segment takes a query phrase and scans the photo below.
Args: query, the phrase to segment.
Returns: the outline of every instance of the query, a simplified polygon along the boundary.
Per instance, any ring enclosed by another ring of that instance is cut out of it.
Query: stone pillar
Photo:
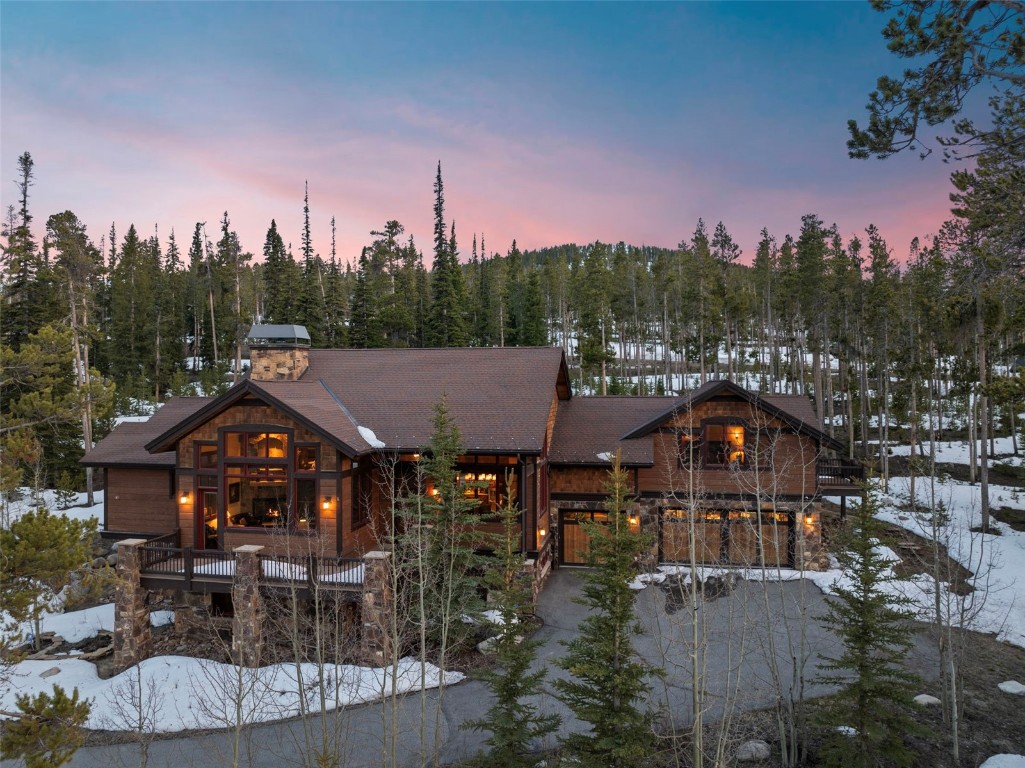
[[[819,571],[826,571],[829,566],[829,561],[822,537],[822,523],[821,510],[817,505],[803,512],[795,514],[795,525],[798,529],[795,533],[795,564],[800,570]]]
[[[128,539],[119,542],[117,547],[118,555],[116,570],[114,639],[114,664],[116,671],[120,672],[140,662],[148,656],[152,641],[149,611],[146,605],[146,593],[141,584],[141,565],[138,547],[146,543],[144,539]]]
[[[257,545],[245,545],[234,548],[235,570],[232,587],[233,614],[232,652],[235,662],[242,666],[253,667],[258,666],[262,654],[264,606],[259,587],[260,575],[260,561],[256,554],[265,548]]]
[[[392,654],[390,625],[394,602],[390,577],[391,553],[386,551],[370,551],[364,557],[361,657],[365,663],[375,666],[381,666],[387,663]]]

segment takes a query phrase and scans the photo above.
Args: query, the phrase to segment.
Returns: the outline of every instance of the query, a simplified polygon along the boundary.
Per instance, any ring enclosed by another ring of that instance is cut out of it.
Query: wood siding
[[[151,533],[170,533],[178,528],[176,496],[172,492],[170,469],[132,469],[111,467],[106,470],[107,486],[105,493],[106,507],[106,526],[107,530]]]
[[[641,467],[636,470],[636,492],[643,494],[671,494],[690,495],[691,491],[700,496],[744,495],[809,497],[815,494],[817,482],[816,463],[820,449],[813,438],[798,434],[788,425],[738,398],[726,397],[710,400],[668,422],[662,431],[652,433],[654,463],[652,467]],[[748,468],[703,467],[698,460],[693,471],[681,466],[676,429],[700,430],[703,420],[715,417],[734,417],[745,420],[749,431],[748,444],[753,446],[755,457]],[[560,466],[550,469],[550,493],[590,495],[603,493],[609,472],[605,468]]]

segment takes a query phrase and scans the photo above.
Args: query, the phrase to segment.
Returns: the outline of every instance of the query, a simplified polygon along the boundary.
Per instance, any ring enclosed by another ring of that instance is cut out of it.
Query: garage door
[[[760,565],[763,552],[766,566],[790,565],[792,517],[787,513],[756,513],[744,510],[717,510],[692,513],[685,510],[667,509],[662,511],[659,535],[659,554],[661,562],[742,565]]]
[[[608,514],[604,512],[578,511],[561,511],[560,516],[560,563],[570,565],[586,565],[589,551],[589,538],[586,528],[581,523],[586,520],[591,520],[604,523],[608,521]]]

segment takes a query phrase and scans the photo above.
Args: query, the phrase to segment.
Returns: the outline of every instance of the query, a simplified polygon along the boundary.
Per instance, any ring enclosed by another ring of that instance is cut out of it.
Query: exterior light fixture
[[[322,509],[326,511],[330,509],[331,503],[331,496],[324,496],[322,503]]]
[[[539,538],[544,539],[544,538],[546,534],[546,529],[542,528],[538,529]]]
[[[182,490],[179,496],[179,500],[180,504],[184,505],[188,504],[190,499],[190,493],[186,490]]]

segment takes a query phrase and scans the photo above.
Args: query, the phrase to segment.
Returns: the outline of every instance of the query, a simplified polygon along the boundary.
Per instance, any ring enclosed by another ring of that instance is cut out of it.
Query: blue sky
[[[442,162],[449,219],[455,218],[462,253],[468,255],[473,234],[486,233],[488,250],[505,252],[514,237],[523,248],[596,239],[669,246],[689,237],[700,215],[711,226],[722,219],[750,257],[762,226],[778,237],[798,232],[802,215],[813,211],[848,237],[874,222],[901,258],[912,236],[934,234],[948,211],[949,166],[911,154],[884,161],[851,161],[845,156],[846,119],[859,116],[878,75],[900,71],[879,33],[884,19],[863,2],[643,3],[4,3],[0,6],[0,158],[3,208],[16,201],[16,158],[28,150],[37,163],[30,207],[39,226],[55,211],[74,210],[96,240],[114,223],[121,235],[132,222],[142,233],[174,231],[186,244],[197,220],[212,232],[226,209],[246,249],[259,254],[271,217],[298,249],[304,184],[308,179],[314,243],[325,257],[330,249],[329,219],[336,216],[340,257],[353,259],[385,221],[397,218],[429,253],[435,165]]]

